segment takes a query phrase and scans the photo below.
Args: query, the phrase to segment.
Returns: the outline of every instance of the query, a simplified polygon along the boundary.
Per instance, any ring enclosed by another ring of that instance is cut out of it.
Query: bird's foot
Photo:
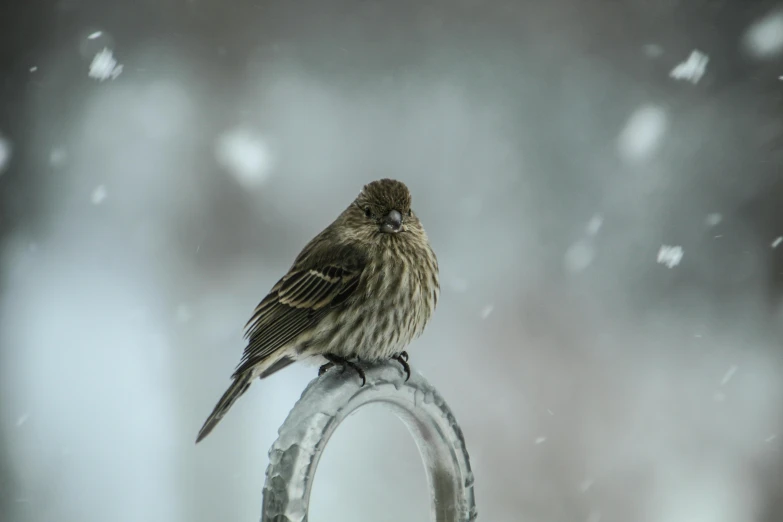
[[[342,374],[349,367],[355,371],[362,378],[362,386],[366,385],[366,378],[364,370],[356,364],[344,358],[331,354],[323,355],[329,362],[319,368],[319,376],[334,366],[342,366]]]
[[[398,355],[393,358],[401,364],[406,375],[405,381],[407,382],[411,375],[411,371],[410,366],[408,362],[408,356],[407,352],[403,351]]]

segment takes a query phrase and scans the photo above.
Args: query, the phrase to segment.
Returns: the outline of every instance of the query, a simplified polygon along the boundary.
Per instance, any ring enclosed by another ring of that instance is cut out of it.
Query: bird
[[[412,209],[412,196],[407,186],[401,181],[385,178],[366,184],[352,203],[328,226],[307,243],[286,273],[257,305],[245,327],[246,346],[241,359],[232,376],[232,381],[199,431],[196,444],[209,434],[256,378],[263,379],[299,360],[320,358],[319,376],[334,367],[340,367],[342,372],[351,369],[366,384],[365,373],[357,362],[377,363],[386,360],[396,360],[401,365],[407,379],[411,376],[406,347],[421,335],[432,317],[438,302],[440,290],[438,261],[421,221]]]

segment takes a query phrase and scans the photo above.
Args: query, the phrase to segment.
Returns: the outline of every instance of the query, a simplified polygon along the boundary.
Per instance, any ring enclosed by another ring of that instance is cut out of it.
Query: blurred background
[[[407,182],[440,261],[443,290],[439,309],[425,335],[410,347],[411,363],[441,391],[463,426],[473,464],[481,521],[777,522],[783,519],[783,203],[783,3],[758,0],[563,0],[275,1],[247,0],[32,0],[3,4],[0,15],[0,521],[193,522],[258,520],[268,451],[279,426],[317,369],[299,364],[253,386],[204,444],[194,445],[195,434],[225,388],[243,348],[242,328],[255,306],[307,241],[342,211],[369,180],[390,176]],[[414,443],[390,412],[369,408],[346,421],[330,443],[318,472],[311,507],[311,522],[429,520],[427,483]]]

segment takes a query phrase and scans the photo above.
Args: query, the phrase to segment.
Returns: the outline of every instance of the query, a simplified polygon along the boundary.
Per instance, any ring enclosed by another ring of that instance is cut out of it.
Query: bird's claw
[[[411,371],[409,363],[407,362],[408,358],[408,353],[404,352],[393,358],[401,364],[406,375],[405,381],[407,382],[411,375]]]
[[[349,367],[358,373],[362,380],[361,386],[366,385],[366,378],[364,370],[356,364],[344,358],[329,354],[324,356],[329,362],[319,368],[319,376],[324,373],[332,367],[337,365],[341,366],[341,373],[344,373]]]

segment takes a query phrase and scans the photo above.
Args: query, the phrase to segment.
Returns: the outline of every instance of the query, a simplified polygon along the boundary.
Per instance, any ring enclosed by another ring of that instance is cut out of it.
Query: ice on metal
[[[657,257],[657,262],[666,266],[669,268],[673,268],[680,263],[684,255],[683,247],[677,246],[662,245],[659,250]]]
[[[331,436],[342,421],[359,408],[371,403],[380,403],[389,407],[405,423],[418,446],[425,465],[432,498],[431,519],[440,522],[467,522],[476,520],[477,515],[474,498],[474,480],[462,432],[446,402],[422,376],[414,371],[407,383],[399,365],[385,363],[377,366],[364,366],[367,382],[364,387],[350,372],[343,373],[336,369],[328,371],[310,383],[280,429],[278,438],[270,450],[264,490],[262,522],[306,522],[311,489],[319,460]]]
[[[710,58],[705,54],[698,50],[693,50],[686,60],[680,63],[672,69],[669,75],[672,79],[688,81],[693,84],[697,84],[705,73]]]

